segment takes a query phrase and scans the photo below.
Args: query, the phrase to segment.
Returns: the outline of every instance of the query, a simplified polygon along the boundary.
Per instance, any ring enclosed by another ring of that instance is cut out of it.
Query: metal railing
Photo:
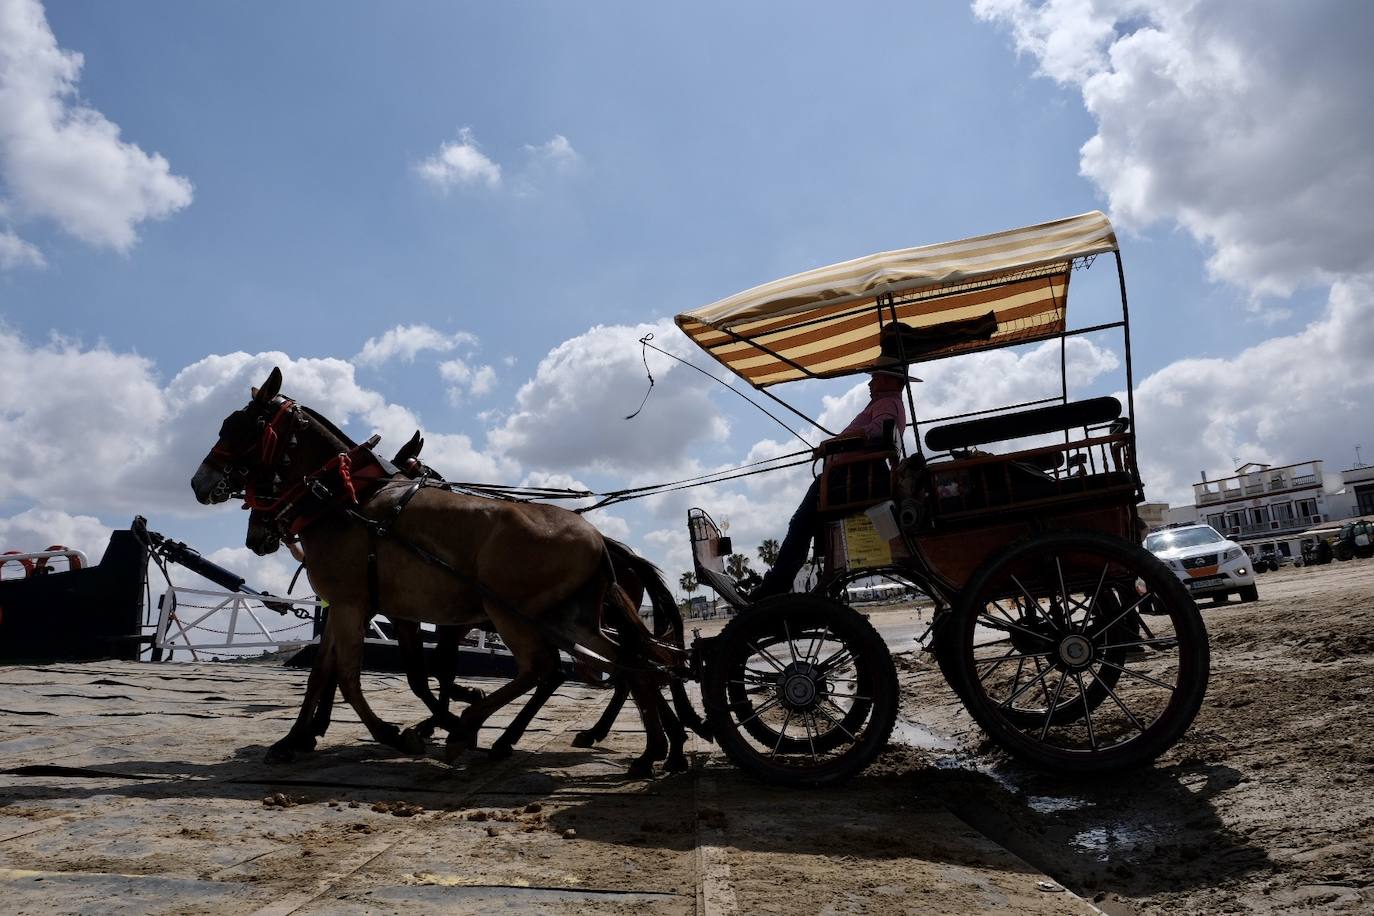
[[[255,596],[238,593],[173,586],[161,597],[153,645],[157,650],[188,650],[193,658],[199,660],[199,652],[297,648],[318,643],[315,625],[326,603],[317,600]],[[509,652],[497,636],[476,629],[460,646],[463,651],[476,651],[494,654]],[[373,618],[369,622],[365,642],[383,645],[398,645]],[[283,616],[264,604],[269,601],[274,605],[290,605],[294,608],[309,609],[309,617]]]

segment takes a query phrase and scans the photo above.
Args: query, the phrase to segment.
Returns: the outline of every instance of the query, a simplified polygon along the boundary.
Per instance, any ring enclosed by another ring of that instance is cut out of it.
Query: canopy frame
[[[927,420],[925,426],[964,417],[999,413],[1049,403],[1068,404],[1067,339],[1073,337],[1118,329],[1122,330],[1126,384],[1126,410],[1132,449],[1135,445],[1134,372],[1123,261],[1110,224],[1104,215],[1096,212],[1031,228],[890,254],[896,255],[969,246],[1081,222],[1096,233],[1081,251],[1060,251],[1045,259],[999,264],[989,271],[957,273],[940,281],[896,283],[855,296],[829,300],[817,293],[809,304],[792,304],[776,313],[777,317],[800,316],[796,323],[765,323],[751,334],[738,332],[729,321],[709,321],[700,314],[744,298],[747,312],[733,323],[757,322],[767,318],[766,302],[748,302],[752,290],[711,306],[677,316],[677,323],[693,342],[752,387],[800,417],[806,415],[768,390],[772,385],[802,379],[837,378],[872,372],[874,360],[818,372],[757,338],[855,318],[869,312],[876,318],[880,342],[884,327],[902,323],[899,307],[916,303],[926,305],[967,293],[984,293],[1043,278],[1048,285],[1053,318],[1028,333],[996,337],[996,330],[986,340],[955,342],[927,354],[909,355],[903,334],[892,335],[897,352],[885,355],[893,366],[908,366],[1059,338],[1061,381],[1059,393],[1050,397]],[[1110,251],[1115,257],[1122,319],[1074,329],[1068,328],[1067,307],[1071,273],[1090,266],[1098,255]],[[763,382],[750,377],[683,326],[693,321],[722,336],[726,344],[741,344],[797,372],[798,378]],[[924,454],[918,414],[910,381],[904,387],[917,454]],[[822,268],[756,288],[762,290],[833,269]],[[806,311],[824,310],[808,318]],[[1060,291],[1054,288],[1055,281],[1063,282]]]

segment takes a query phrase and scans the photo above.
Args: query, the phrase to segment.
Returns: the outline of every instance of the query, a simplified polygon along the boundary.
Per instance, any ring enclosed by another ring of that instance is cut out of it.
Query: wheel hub
[[[1059,643],[1057,652],[1059,660],[1064,666],[1074,669],[1081,669],[1087,667],[1093,659],[1094,655],[1093,646],[1087,638],[1081,635],[1074,634],[1066,637]]]
[[[799,661],[788,665],[778,676],[777,681],[780,699],[785,706],[795,711],[805,711],[814,708],[827,690],[827,684],[817,668],[808,662]]]

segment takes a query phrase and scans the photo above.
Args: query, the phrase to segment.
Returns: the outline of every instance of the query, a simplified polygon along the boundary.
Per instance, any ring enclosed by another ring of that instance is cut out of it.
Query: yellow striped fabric
[[[1116,237],[1104,213],[1093,213],[971,239],[876,254],[773,281],[676,317],[677,326],[713,357],[757,388],[811,376],[828,377],[862,372],[879,358],[879,332],[895,312],[898,320],[915,329],[992,314],[997,326],[989,339],[958,342],[923,351],[919,362],[1007,343],[1033,341],[1058,334],[1065,328],[1065,304],[1070,270],[1075,259],[1117,250]],[[891,293],[891,308],[883,303],[880,320],[879,302]]]

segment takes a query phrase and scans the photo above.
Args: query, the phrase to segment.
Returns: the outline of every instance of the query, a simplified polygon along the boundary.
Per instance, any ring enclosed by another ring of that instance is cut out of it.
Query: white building
[[[1169,521],[1169,507],[1167,503],[1157,502],[1142,502],[1136,507],[1141,521],[1145,523],[1150,531],[1155,531],[1165,527]]]
[[[1299,532],[1339,516],[1343,508],[1331,504],[1331,495],[1327,492],[1320,459],[1285,466],[1251,463],[1238,467],[1234,476],[1216,480],[1203,480],[1193,485],[1197,518],[1236,542],[1268,540]]]
[[[1346,514],[1350,516],[1365,516],[1374,515],[1374,466],[1365,466],[1344,470],[1341,475],[1343,485],[1349,504]]]

